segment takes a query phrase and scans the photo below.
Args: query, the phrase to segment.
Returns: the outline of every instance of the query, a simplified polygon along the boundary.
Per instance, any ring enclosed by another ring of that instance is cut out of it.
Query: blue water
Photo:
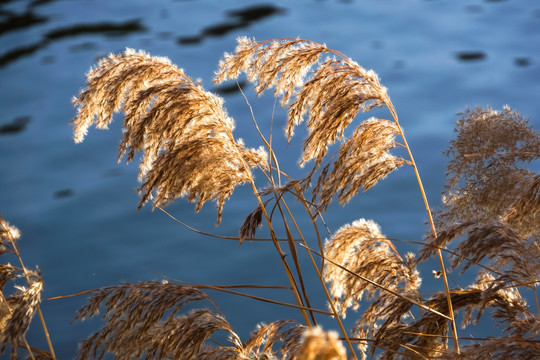
[[[533,0],[482,1],[409,0],[304,1],[109,1],[103,0],[55,1],[2,1],[0,12],[0,213],[24,233],[19,246],[27,266],[41,268],[45,284],[43,299],[125,282],[171,278],[208,284],[287,284],[276,252],[269,243],[246,243],[240,247],[233,241],[202,237],[186,230],[160,212],[146,208],[137,212],[137,164],[115,164],[116,154],[121,132],[119,116],[108,132],[92,129],[83,144],[72,143],[72,129],[68,122],[76,115],[70,99],[84,86],[86,72],[100,57],[129,47],[168,57],[193,78],[200,78],[207,89],[213,89],[211,78],[222,53],[234,50],[236,36],[249,36],[260,40],[282,37],[301,37],[321,42],[350,56],[364,67],[376,70],[389,92],[416,158],[431,203],[437,206],[444,181],[445,161],[440,155],[451,136],[458,113],[469,107],[490,105],[500,109],[505,103],[524,114],[538,129],[540,109],[540,3]],[[361,217],[376,219],[387,236],[420,241],[425,230],[426,216],[410,169],[401,169],[367,193],[359,196],[347,207],[333,206],[325,217],[331,230]],[[249,188],[239,188],[225,208],[223,223],[215,228],[215,209],[210,203],[196,216],[192,205],[181,199],[166,209],[193,227],[218,234],[235,236],[245,216],[257,205]],[[95,331],[100,322],[69,323],[76,310],[84,301],[84,297],[41,303],[59,359],[70,359],[76,355],[78,341]],[[296,311],[215,292],[212,296],[240,336],[246,336],[259,322],[298,317]],[[251,145],[258,146],[245,100],[237,93],[223,94],[229,114],[237,121],[237,135]],[[274,99],[268,96],[256,100],[250,86],[244,88],[263,130],[268,132]],[[281,150],[281,167],[296,175],[297,144]],[[36,322],[26,337],[32,346],[46,348],[42,333]],[[282,144],[283,113],[275,116],[274,144]],[[308,281],[316,305],[325,306],[316,280]],[[264,5],[265,12],[260,17],[242,17],[246,9]],[[288,293],[256,293],[292,302]],[[466,286],[468,282],[456,276],[457,285]],[[266,185],[259,175],[259,186]],[[331,320],[325,327],[336,327]]]

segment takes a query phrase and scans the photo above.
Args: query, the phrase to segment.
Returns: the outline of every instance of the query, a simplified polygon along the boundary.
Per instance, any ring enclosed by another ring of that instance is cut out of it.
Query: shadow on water
[[[231,84],[224,84],[217,86],[212,89],[212,92],[216,93],[220,95],[224,96],[237,93],[242,89],[243,90],[247,85],[247,81],[243,80],[238,81]]]
[[[16,134],[20,132],[24,131],[29,122],[30,122],[31,118],[30,116],[20,116],[22,117],[17,117],[10,123],[4,125],[0,125],[0,135]]]
[[[29,28],[33,26],[47,22],[50,18],[37,15],[31,10],[26,10],[26,12],[19,14],[6,10],[0,9],[0,18],[2,19],[0,22],[0,36],[11,31],[16,31],[16,30]]]
[[[484,52],[480,51],[469,51],[471,52],[461,51],[463,52],[459,52],[456,54],[456,58],[460,61],[468,62],[473,61],[477,61],[484,60],[487,56]]]
[[[198,44],[208,37],[214,37],[223,36],[235,30],[247,27],[254,22],[258,21],[271,16],[283,14],[287,11],[286,10],[270,4],[260,4],[237,10],[231,10],[226,12],[228,20],[218,24],[203,28],[199,35],[183,37],[178,37],[178,43],[182,45]]]
[[[148,29],[142,24],[140,19],[136,19],[118,23],[108,22],[90,23],[58,28],[50,31],[44,34],[42,40],[33,44],[13,48],[5,53],[0,55],[0,67],[3,67],[23,57],[28,56],[45,47],[51,44],[51,42],[75,36],[98,34],[110,37],[124,36],[136,32],[144,32]]]

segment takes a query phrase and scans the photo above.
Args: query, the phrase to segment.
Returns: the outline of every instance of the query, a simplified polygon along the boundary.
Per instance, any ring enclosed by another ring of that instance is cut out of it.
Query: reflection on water
[[[106,36],[110,36],[114,37],[125,36],[135,32],[143,32],[147,30],[141,23],[141,19],[137,19],[119,23],[106,22],[83,24],[57,29],[50,31],[45,34],[44,38],[48,40],[54,40],[90,34],[100,34]]]
[[[0,9],[0,17],[3,19],[0,22],[0,35],[13,31],[28,28],[35,25],[44,23],[50,19],[41,15],[37,15],[31,10],[26,10],[26,12],[22,14],[17,14],[10,11]]]
[[[74,195],[74,191],[71,189],[61,189],[63,190],[58,190],[54,192],[53,196],[58,199],[71,197],[72,196]]]
[[[274,15],[285,14],[285,9],[274,6],[274,5],[263,4],[236,10],[231,10],[226,12],[228,18],[225,22],[213,25],[203,28],[199,35],[183,37],[178,37],[178,43],[183,45],[194,44],[198,44],[208,37],[215,37],[224,36],[233,31],[247,27],[252,23]]]
[[[111,22],[105,22],[82,24],[59,28],[46,32],[40,42],[25,46],[17,47],[0,55],[0,67],[5,66],[23,57],[31,55],[37,51],[44,48],[49,45],[54,41],[72,37],[96,34],[103,35],[109,37],[119,37],[126,36],[132,33],[143,32],[147,30],[141,23],[140,19],[117,23]]]
[[[9,134],[13,134],[18,133],[24,131],[28,123],[30,122],[31,118],[30,116],[24,116],[20,117],[16,117],[11,123],[0,125],[0,135]]]
[[[240,80],[232,84],[221,84],[218,86],[214,87],[211,91],[223,96],[240,92],[241,88],[243,90],[248,84],[248,82],[244,80]]]
[[[486,58],[486,54],[484,52],[480,51],[470,51],[468,52],[465,51],[457,53],[457,59],[461,61],[474,61],[483,60]]]
[[[521,67],[526,67],[531,65],[530,59],[528,58],[518,57],[520,58],[515,58],[514,63],[516,66]]]

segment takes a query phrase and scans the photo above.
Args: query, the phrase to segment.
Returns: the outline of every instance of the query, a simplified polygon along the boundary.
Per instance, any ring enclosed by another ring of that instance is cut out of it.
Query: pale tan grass
[[[78,311],[76,319],[82,320],[98,315],[101,306],[105,307],[103,318],[106,322],[103,328],[81,343],[79,359],[101,359],[108,353],[114,354],[116,359],[130,359],[144,355],[156,359],[180,358],[185,359],[197,359],[199,352],[205,349],[206,341],[217,331],[222,330],[227,331],[236,345],[242,344],[220,313],[206,309],[194,309],[184,314],[179,314],[187,303],[204,300],[212,302],[208,296],[196,288],[168,283],[150,282],[137,283],[99,289],[94,292],[87,305]]]
[[[297,347],[300,346],[302,337],[307,329],[305,326],[290,320],[279,320],[268,324],[259,324],[255,330],[251,334],[249,339],[245,342],[239,355],[239,359],[243,360],[256,359],[290,359],[289,355],[295,352]]]
[[[495,215],[505,215],[509,209],[535,182],[535,174],[521,166],[536,159],[540,154],[540,134],[534,131],[523,117],[506,106],[502,111],[478,108],[466,111],[457,123],[456,131],[458,135],[450,144],[450,148],[446,153],[450,158],[447,169],[448,179],[445,196],[445,206],[437,217],[440,222],[458,222],[488,219]]]
[[[24,337],[36,312],[39,303],[41,299],[41,294],[43,290],[43,284],[39,272],[28,272],[31,281],[28,287],[20,286],[15,286],[17,291],[2,302],[2,318],[0,318],[0,322],[2,326],[0,329],[0,354],[3,353],[7,344],[11,345],[11,359],[17,359],[17,356],[19,344],[23,345],[25,342]]]
[[[223,108],[223,100],[204,89],[166,59],[154,57],[129,49],[120,55],[111,55],[102,61],[88,74],[86,87],[73,102],[79,111],[73,122],[76,143],[82,141],[88,129],[94,122],[98,128],[105,128],[112,120],[113,113],[121,110],[125,113],[123,138],[120,147],[118,159],[127,153],[127,162],[133,160],[135,152],[143,152],[139,175],[141,199],[139,207],[143,206],[148,200],[153,199],[154,207],[166,205],[181,196],[196,204],[196,212],[208,201],[216,201],[218,210],[218,224],[221,220],[223,204],[230,196],[236,186],[250,180],[252,176],[245,166],[266,168],[267,155],[262,148],[257,150],[247,149],[241,140],[233,139],[234,123]]]
[[[305,331],[302,339],[291,360],[346,360],[347,357],[345,349],[340,341],[336,332],[326,332],[319,327],[315,327]]]
[[[311,177],[322,164],[330,146],[346,136],[345,130],[351,123],[359,111],[367,111],[375,107],[390,103],[386,90],[380,83],[377,75],[372,70],[366,70],[346,56],[321,44],[301,39],[284,39],[265,42],[259,42],[245,38],[239,38],[237,48],[234,54],[226,54],[220,64],[215,76],[216,83],[238,78],[242,73],[246,73],[247,79],[254,82],[258,95],[270,88],[275,88],[274,95],[281,98],[281,106],[288,106],[288,117],[285,133],[290,142],[295,127],[306,121],[308,133],[304,143],[299,164],[302,166],[313,160],[314,164],[313,169],[303,181],[305,191],[311,181]],[[394,146],[393,138],[399,131],[396,124],[391,125],[389,121],[378,119],[370,119],[357,128],[354,136],[347,140],[349,148],[360,145],[362,133],[366,139],[371,135],[375,137],[370,143],[380,149],[387,148],[371,159],[370,165],[362,162],[353,169],[349,166],[350,173],[346,174],[343,168],[345,162],[349,162],[353,157],[343,145],[340,155],[341,165],[335,166],[332,174],[334,183],[339,178],[354,177],[354,184],[346,190],[344,185],[325,188],[322,206],[326,207],[335,193],[341,191],[340,202],[347,202],[362,187],[366,189],[372,186],[406,161],[389,155],[387,151]],[[327,179],[321,175],[318,181],[319,187]],[[328,169],[324,168],[321,174],[328,175]],[[371,155],[378,152],[374,150]]]
[[[477,344],[476,344],[463,347],[461,355],[458,355],[449,353],[439,359],[460,360],[496,360],[519,359],[536,359],[540,358],[540,344],[526,341],[516,338],[494,338]]]
[[[332,171],[329,171],[330,164],[322,170],[314,190],[315,196],[318,196],[321,209],[326,209],[330,203],[334,194],[338,194],[338,200],[343,205],[347,202],[361,190],[366,191],[398,167],[407,163],[404,159],[393,156],[387,151],[396,146],[394,138],[398,132],[397,125],[393,122],[381,119],[371,118],[362,123],[355,131],[341,146],[336,160],[332,164]]]
[[[414,293],[420,284],[420,280],[416,273],[399,255],[390,241],[381,234],[379,226],[371,220],[360,219],[339,229],[326,243],[324,249],[326,258],[346,268],[352,272],[345,270],[330,263],[326,264],[323,275],[325,280],[331,284],[330,291],[341,316],[345,316],[348,308],[357,309],[366,292],[368,300],[374,298],[379,288],[359,278],[353,274],[358,274],[373,281],[386,288],[397,289],[400,283],[404,282],[406,291]]]

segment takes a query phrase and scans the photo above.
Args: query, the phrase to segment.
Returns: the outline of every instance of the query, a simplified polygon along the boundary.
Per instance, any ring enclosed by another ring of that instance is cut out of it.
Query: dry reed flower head
[[[413,299],[419,303],[423,303],[420,291],[421,279],[416,268],[416,260],[413,253],[407,253],[402,265],[406,281],[391,289],[396,290],[401,296],[397,296],[387,291],[379,291],[379,296],[372,301],[354,326],[352,333],[361,339],[373,339],[369,355],[373,356],[375,349],[379,347],[388,348],[393,348],[397,351],[400,345],[392,341],[400,342],[404,340],[402,331],[407,328],[412,314],[410,310],[414,304],[408,299]],[[358,342],[358,347],[364,359],[365,358],[369,343],[362,340]],[[390,350],[388,354],[393,353]]]
[[[534,130],[522,116],[505,105],[502,111],[478,108],[466,111],[457,123],[456,130],[458,134],[455,140],[450,142],[450,148],[445,154],[451,158],[447,167],[448,183],[444,200],[445,206],[438,216],[440,222],[450,222],[479,221],[498,215],[503,216],[510,210],[517,200],[528,197],[527,192],[538,181],[533,173],[520,165],[538,159],[540,152],[540,134]],[[536,208],[531,215],[537,214],[538,200],[536,199]]]
[[[3,309],[2,310],[2,317],[0,321],[1,326],[0,331],[0,354],[4,351],[7,344],[12,346],[11,358],[16,360],[18,347],[29,327],[41,299],[41,294],[43,290],[43,283],[39,271],[33,272],[27,270],[27,274],[30,281],[28,287],[20,286],[15,286],[16,292],[5,300],[2,298]]]
[[[381,234],[379,226],[371,220],[361,219],[343,226],[326,242],[324,250],[325,257],[333,263],[325,262],[324,275],[325,281],[330,283],[330,291],[340,315],[345,317],[347,308],[357,309],[365,291],[372,299],[380,288],[363,280],[355,275],[357,274],[369,279],[388,289],[396,289],[401,288],[408,293],[416,293],[420,283],[418,275],[412,267],[412,263],[403,260],[391,242]]]
[[[396,146],[394,138],[399,131],[397,125],[393,122],[387,120],[371,118],[362,123],[346,141],[340,147],[337,158],[331,165],[333,170],[330,172],[330,163],[322,170],[315,187],[314,194],[318,196],[321,209],[326,209],[330,203],[334,194],[338,194],[338,200],[343,205],[349,201],[361,188],[364,192],[381,180],[398,167],[409,162],[401,158],[392,155],[387,151]]]
[[[13,247],[16,242],[21,236],[19,229],[14,226],[10,224],[0,215],[0,254],[7,252],[13,252]]]
[[[540,358],[540,346],[534,341],[524,341],[524,339],[503,337],[501,338],[495,338],[484,341],[480,343],[462,347],[460,354],[448,353],[437,359],[454,360],[496,360],[519,359],[536,359]]]
[[[281,106],[288,106],[288,119],[285,131],[290,142],[295,127],[306,119],[308,134],[305,140],[300,161],[301,167],[313,159],[316,163],[306,182],[305,189],[309,184],[311,175],[321,166],[330,146],[344,137],[345,130],[351,123],[359,111],[367,111],[377,106],[393,107],[385,89],[380,83],[377,75],[371,70],[366,70],[346,56],[319,43],[300,39],[282,39],[259,42],[246,38],[238,38],[238,45],[234,54],[226,54],[220,64],[215,76],[216,83],[238,78],[241,73],[246,73],[248,80],[254,82],[256,91],[260,94],[269,88],[275,88],[274,95],[281,98]],[[334,194],[339,191],[341,203],[347,202],[360,188],[368,189],[390,172],[407,162],[388,154],[387,150],[395,146],[393,139],[398,132],[397,125],[385,120],[371,118],[358,127],[354,134],[340,150],[339,165],[335,165],[329,179],[326,168],[318,181],[318,189],[325,183],[334,183],[333,187],[327,186],[324,190],[322,205],[326,207]],[[370,160],[360,161],[358,166],[352,166],[352,157],[360,153],[371,155]],[[341,179],[353,177],[353,186],[337,185]],[[367,144],[357,151],[351,150],[356,146],[361,146],[362,141]],[[374,136],[369,142],[375,149],[369,148],[366,140],[369,136]]]
[[[535,338],[539,333],[540,327],[540,320],[535,317],[528,309],[527,303],[522,297],[517,287],[513,286],[511,281],[508,278],[502,277],[498,279],[487,273],[480,273],[475,283],[468,287],[466,292],[480,294],[479,301],[471,302],[464,307],[462,327],[464,328],[471,322],[476,324],[488,307],[495,309],[492,315],[493,318],[499,320],[499,324],[505,323],[506,327],[503,331],[508,332],[513,336],[518,337],[524,337],[528,334]],[[473,312],[477,312],[476,316],[473,320]]]
[[[281,320],[266,324],[259,324],[256,329],[251,333],[250,337],[242,346],[237,355],[239,360],[261,360],[288,359],[290,354],[295,352],[301,341],[301,339],[306,330],[305,326],[290,320]]]
[[[266,152],[262,149],[247,149],[241,141],[236,141],[233,137],[234,122],[223,109],[223,100],[215,95],[204,90],[200,84],[193,81],[182,70],[171,64],[168,59],[150,56],[142,52],[127,49],[123,54],[110,56],[102,60],[87,74],[87,87],[72,101],[79,111],[73,121],[76,142],[81,142],[94,122],[98,128],[107,128],[115,112],[123,111],[125,115],[123,126],[124,130],[118,158],[127,155],[127,162],[133,160],[135,152],[141,151],[143,155],[139,174],[141,198],[139,208],[152,198],[155,207],[163,206],[185,195],[189,201],[196,202],[196,212],[209,200],[217,202],[219,224],[224,203],[236,186],[252,179],[250,168],[255,166],[266,167]]]
[[[318,326],[305,331],[300,344],[297,348],[291,360],[346,360],[347,357],[345,349],[336,332],[330,331],[329,332],[323,331],[321,327]]]
[[[180,285],[150,281],[103,288],[95,291],[85,307],[79,310],[75,319],[85,319],[97,315],[101,306],[105,306],[106,310],[103,316],[106,322],[103,328],[82,342],[78,359],[101,359],[108,353],[114,354],[116,359],[126,359],[139,358],[144,355],[149,358],[162,359],[174,358],[197,359],[200,352],[207,354],[211,352],[206,341],[217,331],[223,330],[229,333],[230,339],[235,345],[240,346],[241,342],[222,315],[209,309],[193,309],[185,314],[179,314],[183,307],[190,302],[205,300],[212,302],[209,297],[196,288]]]
[[[524,284],[534,284],[540,276],[540,253],[538,233],[528,238],[517,232],[515,228],[505,221],[497,218],[491,221],[475,222],[467,222],[455,224],[449,224],[441,228],[437,238],[430,236],[426,237],[426,245],[421,251],[421,259],[426,259],[432,256],[438,248],[444,247],[456,239],[460,239],[454,250],[455,254],[453,258],[452,269],[462,265],[461,272],[463,273],[473,265],[481,263],[485,259],[489,260],[488,264],[489,268]]]

